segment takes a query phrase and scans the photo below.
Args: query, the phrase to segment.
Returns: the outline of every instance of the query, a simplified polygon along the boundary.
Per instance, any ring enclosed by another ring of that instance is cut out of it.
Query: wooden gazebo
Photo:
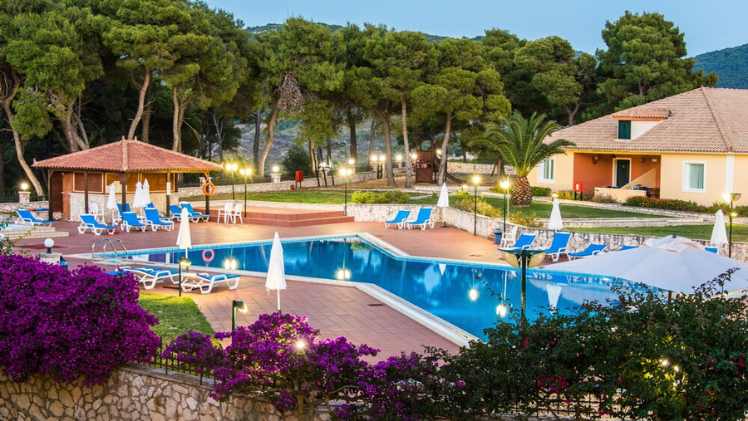
[[[143,141],[123,139],[120,141],[73,153],[35,162],[33,167],[47,170],[47,184],[49,196],[49,217],[51,221],[55,212],[59,212],[67,219],[76,221],[81,213],[89,213],[91,203],[96,203],[101,209],[105,208],[108,191],[106,187],[113,183],[122,203],[126,203],[134,195],[136,182],[148,179],[152,201],[158,208],[168,209],[171,194],[176,192],[176,174],[185,173],[201,173],[207,175],[212,171],[219,171],[223,168],[218,164],[142,142]]]

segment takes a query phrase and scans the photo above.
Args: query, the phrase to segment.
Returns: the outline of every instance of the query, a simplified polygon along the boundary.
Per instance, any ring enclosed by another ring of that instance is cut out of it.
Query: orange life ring
[[[209,263],[213,261],[215,256],[215,252],[211,249],[206,249],[202,251],[202,258],[205,263]]]
[[[217,187],[210,181],[208,181],[201,186],[201,188],[203,195],[207,196],[211,196],[215,194],[217,190]]]

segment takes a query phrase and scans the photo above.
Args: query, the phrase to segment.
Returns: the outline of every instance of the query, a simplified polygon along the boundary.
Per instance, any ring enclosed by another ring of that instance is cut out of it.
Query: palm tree
[[[547,120],[545,115],[533,113],[528,119],[524,118],[520,113],[515,111],[508,121],[501,125],[492,124],[487,127],[483,143],[486,148],[498,153],[503,162],[514,168],[515,178],[512,184],[511,203],[516,206],[528,206],[532,200],[532,191],[527,176],[538,164],[552,155],[565,153],[563,147],[574,146],[574,143],[564,139],[557,139],[550,142],[544,141],[560,127],[555,121]]]

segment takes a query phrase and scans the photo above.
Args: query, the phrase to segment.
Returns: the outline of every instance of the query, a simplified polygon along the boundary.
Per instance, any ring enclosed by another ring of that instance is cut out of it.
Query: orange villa
[[[703,205],[709,205],[721,200],[725,193],[742,193],[741,204],[748,204],[748,90],[711,88],[704,87],[608,115],[557,131],[550,139],[564,138],[575,143],[574,147],[567,148],[565,155],[557,155],[546,160],[532,171],[529,178],[533,185],[549,187],[555,191],[575,190],[584,192],[585,196],[600,195],[609,196],[621,202],[632,196],[645,196],[693,201]]]

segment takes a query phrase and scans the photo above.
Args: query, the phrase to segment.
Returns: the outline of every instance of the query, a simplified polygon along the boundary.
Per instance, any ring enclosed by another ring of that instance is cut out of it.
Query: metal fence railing
[[[195,366],[178,360],[174,354],[164,356],[163,354],[166,347],[161,343],[152,359],[147,365],[164,370],[164,374],[177,373],[192,375],[198,377],[201,386],[209,378],[212,382],[212,374],[211,370]]]

